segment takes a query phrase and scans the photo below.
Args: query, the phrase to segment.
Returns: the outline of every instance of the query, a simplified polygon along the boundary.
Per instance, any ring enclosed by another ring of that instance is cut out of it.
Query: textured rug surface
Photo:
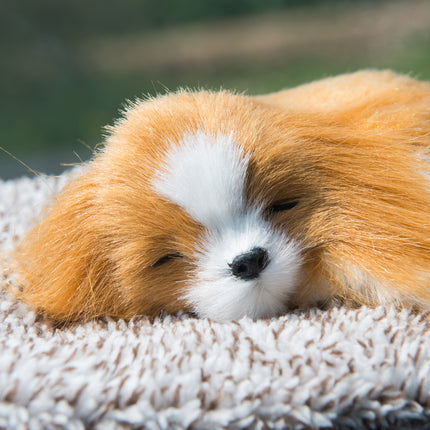
[[[246,319],[230,323],[220,323],[183,316],[161,318],[153,323],[141,317],[130,322],[106,320],[78,325],[67,329],[56,330],[6,293],[1,293],[0,301],[0,428],[17,429],[216,429],[399,428],[430,428],[430,316],[387,308],[348,310],[343,308],[292,313],[276,319],[253,321]],[[70,173],[57,178],[19,179],[0,183],[0,251],[9,251],[29,227],[40,210],[64,184]],[[0,282],[4,285],[11,276],[5,267],[1,272]]]

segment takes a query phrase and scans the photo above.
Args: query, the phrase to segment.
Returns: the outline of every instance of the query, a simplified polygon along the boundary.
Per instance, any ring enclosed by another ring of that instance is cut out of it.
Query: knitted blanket
[[[7,293],[1,293],[0,303],[0,428],[59,429],[211,429],[399,428],[430,428],[430,314],[418,314],[386,308],[349,310],[342,308],[296,312],[275,319],[254,321],[246,318],[230,323],[219,323],[183,315],[161,318],[152,323],[143,317],[127,322],[107,319],[57,330]],[[57,177],[25,178],[0,183],[0,251],[10,250],[34,221],[35,216],[68,179],[70,172]],[[4,285],[13,275],[3,266],[0,282]]]

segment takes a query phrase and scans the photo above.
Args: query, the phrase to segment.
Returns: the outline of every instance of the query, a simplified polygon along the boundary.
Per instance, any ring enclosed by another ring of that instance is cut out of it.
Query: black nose
[[[233,275],[243,280],[249,280],[257,278],[262,271],[266,268],[269,262],[269,258],[267,250],[263,248],[259,247],[254,247],[249,251],[235,257],[232,262],[229,266]]]

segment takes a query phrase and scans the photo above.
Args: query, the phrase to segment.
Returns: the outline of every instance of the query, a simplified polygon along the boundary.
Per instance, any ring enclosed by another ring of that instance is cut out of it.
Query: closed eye
[[[286,202],[272,205],[267,208],[267,212],[270,216],[272,214],[290,210],[297,206],[298,202],[299,201],[288,201],[290,202]]]
[[[182,258],[183,256],[183,255],[177,252],[178,253],[171,253],[164,256],[151,265],[152,268],[158,267],[168,262],[173,259],[178,258]]]

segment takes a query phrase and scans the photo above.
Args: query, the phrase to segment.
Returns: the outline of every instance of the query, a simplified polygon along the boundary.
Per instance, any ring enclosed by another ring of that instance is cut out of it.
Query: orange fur
[[[186,132],[200,130],[210,135],[233,132],[250,157],[247,190],[249,200],[266,204],[289,200],[300,200],[293,210],[275,215],[272,220],[276,229],[284,230],[303,245],[304,279],[290,304],[308,306],[319,300],[340,299],[350,305],[388,303],[430,309],[430,175],[428,163],[430,140],[430,85],[388,72],[365,71],[319,81],[293,89],[254,98],[223,92],[216,93],[184,91],[133,104],[111,130],[104,149],[95,155],[83,175],[70,183],[52,204],[43,220],[30,231],[15,253],[22,284],[21,299],[61,322],[107,315],[126,319],[139,314],[153,317],[163,311],[193,310],[181,297],[194,268],[193,251],[204,229],[179,208],[157,196],[150,186],[154,170],[159,166],[169,142],[179,142]],[[170,262],[168,268],[150,266],[165,254],[179,251],[188,258]]]

